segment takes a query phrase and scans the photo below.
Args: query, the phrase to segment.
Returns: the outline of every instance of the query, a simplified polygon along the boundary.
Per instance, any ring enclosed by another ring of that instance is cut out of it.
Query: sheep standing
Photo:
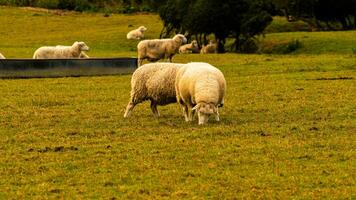
[[[224,76],[220,70],[211,65],[207,63],[189,63],[178,70],[176,77],[175,86],[177,98],[177,102],[183,107],[183,111],[184,115],[186,121],[192,121],[196,110],[198,114],[199,125],[207,122],[210,115],[215,115],[215,120],[218,121],[220,120],[218,109],[218,107],[223,105],[226,87],[226,82]]]
[[[34,55],[33,56],[34,59],[42,59],[61,58],[78,58],[80,57],[82,52],[84,51],[88,51],[89,47],[83,42],[76,42],[71,46],[60,46],[62,45],[54,46],[49,46],[41,47],[35,51]]]
[[[180,34],[176,34],[173,38],[169,39],[162,39],[144,40],[140,42],[139,43],[137,47],[138,51],[138,66],[141,66],[144,59],[146,59],[149,61],[154,62],[159,60],[163,58],[168,58],[169,62],[172,62],[172,58],[177,52],[178,54],[179,47],[183,44],[187,42],[187,40],[184,35]]]
[[[127,39],[132,39],[139,40],[144,38],[144,33],[147,29],[146,27],[142,26],[140,26],[140,27],[134,30],[130,31],[127,35]]]
[[[200,52],[202,54],[217,53],[217,43],[213,41],[209,41],[209,44],[207,45],[203,45]]]
[[[1,53],[0,54],[0,59],[6,59]]]
[[[131,96],[124,115],[125,118],[129,116],[135,106],[136,105],[146,100],[151,100],[151,109],[155,117],[159,117],[159,113],[157,109],[157,105],[165,105],[176,102],[175,84],[175,80],[176,74],[178,70],[184,64],[168,63],[150,63],[142,66],[135,71],[132,76],[131,83]]]
[[[199,48],[198,44],[196,40],[193,40],[190,44],[186,44],[181,46],[179,49],[179,53],[197,53],[199,52]]]
[[[91,58],[83,51],[82,51],[79,56],[79,58]],[[65,48],[70,47],[70,46],[57,45],[56,48]]]

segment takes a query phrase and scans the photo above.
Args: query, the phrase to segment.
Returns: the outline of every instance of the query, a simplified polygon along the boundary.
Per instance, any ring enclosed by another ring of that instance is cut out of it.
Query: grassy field
[[[307,35],[303,48],[291,55],[252,55],[234,54],[212,55],[176,55],[174,62],[204,61],[219,67],[226,76],[228,87],[225,105],[221,110],[221,123],[212,122],[205,126],[198,126],[197,122],[185,123],[179,106],[175,104],[159,108],[162,118],[154,119],[147,103],[138,105],[129,119],[124,119],[123,115],[129,96],[131,75],[45,79],[20,79],[0,80],[0,199],[233,199],[355,199],[356,97],[356,55],[345,50],[355,46],[356,31],[328,33],[291,33],[266,35],[266,41],[281,38],[291,38],[296,35]],[[45,44],[70,44],[74,40],[85,40],[92,49],[90,55],[99,57],[122,56],[135,56],[135,46],[137,42],[127,41],[125,37],[129,23],[136,27],[144,23],[148,28],[147,37],[156,38],[162,25],[156,15],[114,15],[106,18],[99,14],[60,13],[36,11],[25,9],[0,7],[0,52],[9,57],[31,57],[34,49]],[[328,50],[317,51],[320,44]],[[330,39],[337,44],[325,43]]]

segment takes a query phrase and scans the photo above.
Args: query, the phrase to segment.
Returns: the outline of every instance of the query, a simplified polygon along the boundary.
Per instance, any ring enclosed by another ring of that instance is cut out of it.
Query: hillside
[[[130,75],[54,78],[30,79],[0,79],[0,199],[331,199],[355,199],[356,177],[355,171],[356,121],[356,55],[349,49],[355,47],[355,31],[345,32],[299,32],[267,34],[262,43],[277,43],[298,39],[303,45],[293,53],[284,55],[276,54],[212,54],[178,55],[173,58],[174,62],[186,63],[191,61],[208,62],[220,69],[224,73],[227,83],[227,90],[224,107],[219,109],[221,122],[214,122],[211,118],[207,125],[199,126],[196,121],[187,124],[177,103],[158,108],[162,116],[154,119],[148,102],[137,105],[129,119],[122,118],[130,95]],[[162,24],[156,15],[112,15],[106,18],[101,14],[50,11],[26,8],[16,8],[0,7],[0,51],[9,58],[31,57],[34,50],[43,45],[70,44],[76,40],[83,40],[91,47],[90,56],[105,57],[135,56],[136,41],[127,41],[125,36],[128,30],[140,25],[148,27],[147,38],[157,38]]]

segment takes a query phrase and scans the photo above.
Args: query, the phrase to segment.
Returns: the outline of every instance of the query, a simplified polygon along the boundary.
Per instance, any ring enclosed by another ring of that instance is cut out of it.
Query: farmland
[[[129,96],[131,75],[29,79],[0,79],[0,199],[45,199],[49,198],[80,199],[242,199],[316,199],[320,198],[355,199],[356,93],[356,56],[354,50],[356,46],[356,31],[336,32],[297,32],[268,34],[260,41],[266,45],[298,39],[302,44],[301,48],[290,54],[241,54],[229,53],[218,55],[178,55],[172,59],[177,62],[203,61],[217,66],[225,74],[228,88],[224,107],[220,110],[221,122],[211,122],[204,126],[184,122],[181,110],[176,103],[158,108],[162,117],[154,119],[147,102],[139,105],[135,108],[130,118],[124,120],[123,115]],[[69,45],[77,40],[85,41],[91,48],[89,55],[93,57],[109,57],[134,56],[137,42],[125,40],[127,31],[142,24],[148,28],[146,38],[157,38],[162,25],[157,15],[112,15],[106,18],[102,14],[61,12],[24,8],[0,7],[0,52],[10,58],[31,57],[35,49],[44,45]]]

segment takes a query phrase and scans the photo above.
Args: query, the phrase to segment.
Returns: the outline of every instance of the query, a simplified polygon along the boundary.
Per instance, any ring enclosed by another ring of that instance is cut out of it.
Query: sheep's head
[[[140,26],[139,29],[140,32],[144,32],[148,29],[144,26]]]
[[[181,34],[178,34],[174,36],[173,39],[173,40],[182,44],[188,43],[187,42],[187,40],[185,36]]]
[[[191,41],[192,47],[197,48],[198,48],[198,44],[196,40],[194,40],[192,42]]]
[[[202,102],[204,103],[198,103],[192,110],[197,112],[198,114],[199,125],[201,125],[207,123],[210,115],[218,115],[218,109],[216,105],[212,103],[206,103]]]
[[[83,42],[75,42],[74,45],[77,45],[81,52],[82,51],[89,51],[90,48]]]

